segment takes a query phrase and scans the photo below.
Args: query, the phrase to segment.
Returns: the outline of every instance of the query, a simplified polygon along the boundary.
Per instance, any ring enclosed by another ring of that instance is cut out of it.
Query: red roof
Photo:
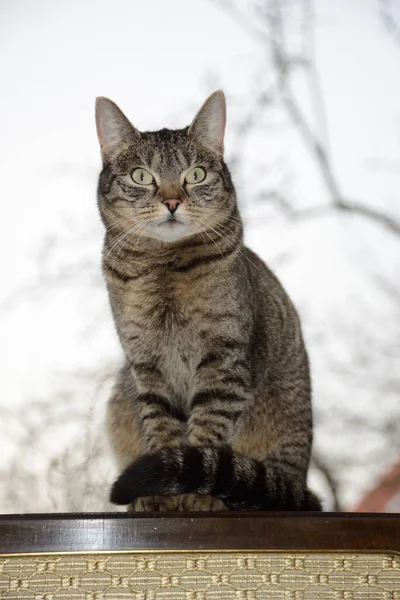
[[[355,512],[400,512],[400,461],[383,477],[374,489],[365,496],[354,509]]]

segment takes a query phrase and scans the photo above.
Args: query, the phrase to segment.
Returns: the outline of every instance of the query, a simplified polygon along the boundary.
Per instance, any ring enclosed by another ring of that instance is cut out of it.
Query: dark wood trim
[[[7,515],[0,516],[0,553],[116,551],[132,550],[137,551],[195,550],[293,550],[334,551],[338,550],[377,551],[400,551],[400,514],[322,513],[229,513],[164,513],[150,514],[102,513]]]

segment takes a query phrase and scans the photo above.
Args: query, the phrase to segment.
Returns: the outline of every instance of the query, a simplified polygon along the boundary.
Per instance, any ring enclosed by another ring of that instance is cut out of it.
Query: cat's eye
[[[197,184],[205,180],[206,175],[206,171],[201,167],[194,167],[186,173],[185,180],[186,183],[193,185],[193,184]]]
[[[133,181],[138,184],[141,185],[149,185],[153,183],[154,183],[154,178],[152,174],[147,170],[142,168],[137,168],[132,172],[131,176]]]

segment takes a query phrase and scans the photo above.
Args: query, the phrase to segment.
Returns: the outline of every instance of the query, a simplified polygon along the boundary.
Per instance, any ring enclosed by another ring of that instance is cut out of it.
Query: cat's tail
[[[296,480],[296,475],[287,473],[284,465],[275,460],[269,464],[250,459],[236,453],[229,447],[205,447],[183,446],[178,448],[165,448],[153,454],[145,454],[127,468],[114,483],[110,498],[112,503],[124,505],[132,503],[137,497],[154,496],[169,496],[193,493],[213,496],[222,500],[229,510],[290,510],[321,511],[321,505],[316,496]]]

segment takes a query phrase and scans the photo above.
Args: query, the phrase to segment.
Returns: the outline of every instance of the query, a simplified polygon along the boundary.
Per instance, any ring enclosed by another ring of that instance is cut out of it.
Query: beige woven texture
[[[4,557],[0,559],[0,598],[43,600],[117,600],[121,599],[148,600],[372,600],[400,600],[400,557],[396,555],[316,553],[205,553],[132,553],[115,554],[43,555]]]

